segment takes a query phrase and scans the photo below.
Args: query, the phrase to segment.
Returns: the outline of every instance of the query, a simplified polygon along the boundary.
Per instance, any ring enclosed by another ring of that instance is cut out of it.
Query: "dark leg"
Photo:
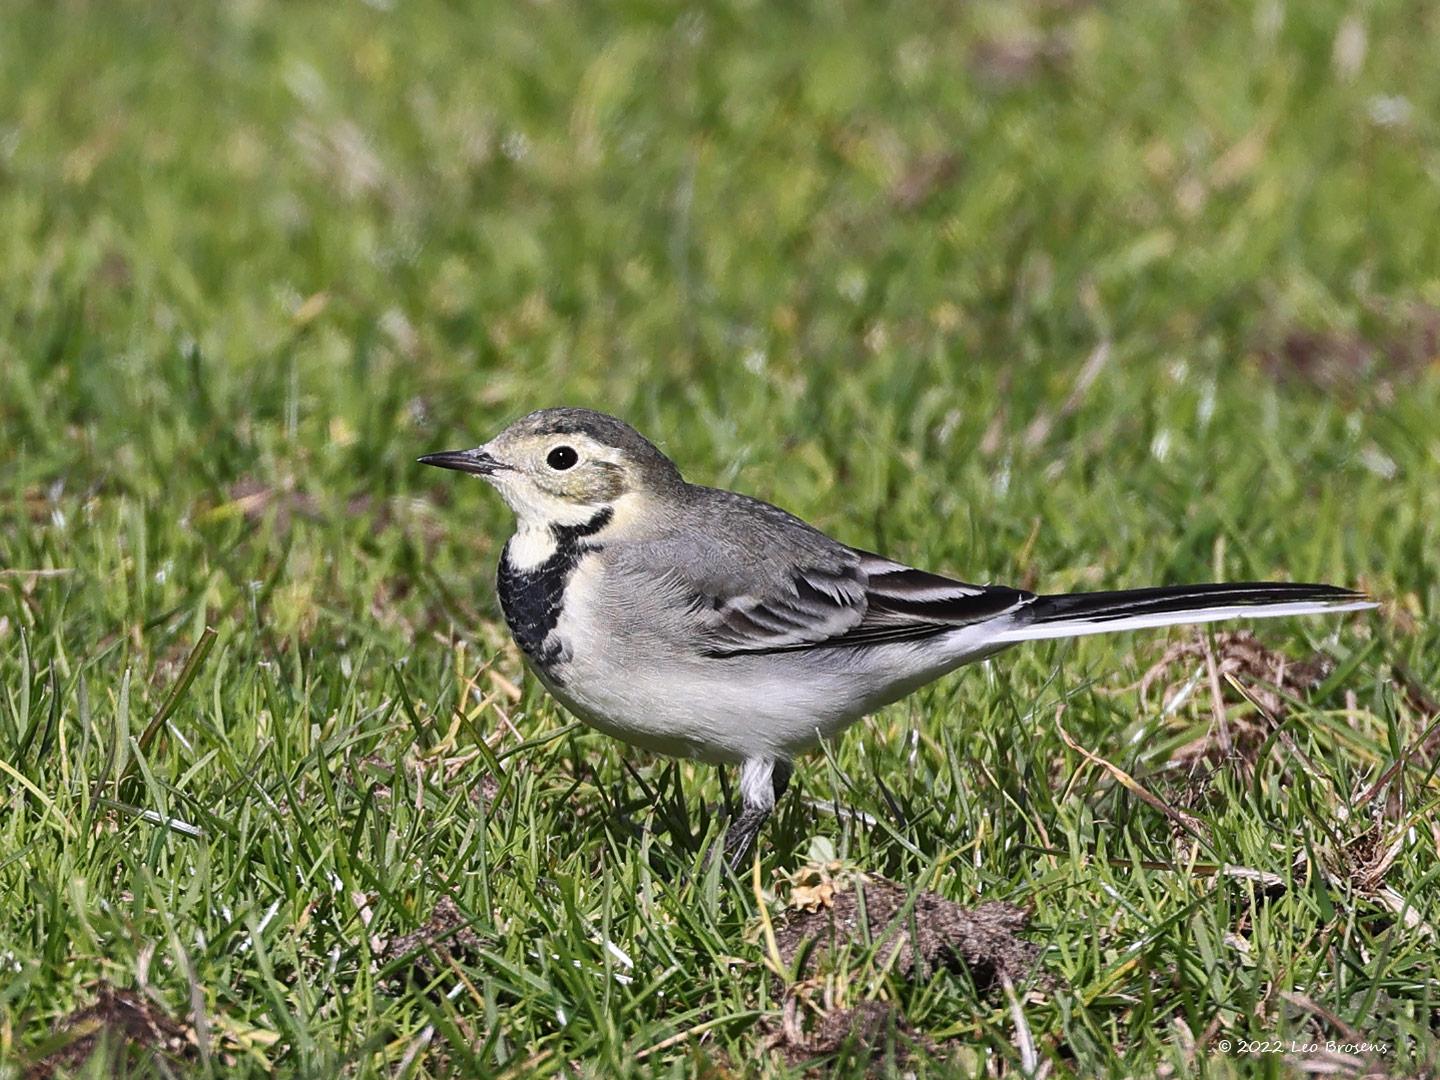
[[[735,819],[727,831],[725,839],[725,855],[733,871],[740,872],[760,830],[772,812],[778,799],[786,789],[792,774],[792,767],[788,761],[764,758],[755,758],[742,763],[740,774],[740,804]]]

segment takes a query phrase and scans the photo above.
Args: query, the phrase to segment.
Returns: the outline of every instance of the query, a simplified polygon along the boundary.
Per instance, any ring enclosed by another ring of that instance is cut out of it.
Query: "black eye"
[[[572,448],[562,444],[550,450],[547,456],[546,461],[549,467],[558,471],[568,470],[578,462],[578,453]]]

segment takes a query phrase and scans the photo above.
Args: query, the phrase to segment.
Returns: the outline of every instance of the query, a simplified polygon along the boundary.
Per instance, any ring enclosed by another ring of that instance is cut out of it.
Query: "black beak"
[[[484,476],[492,474],[508,467],[481,449],[439,452],[419,457],[418,463]]]

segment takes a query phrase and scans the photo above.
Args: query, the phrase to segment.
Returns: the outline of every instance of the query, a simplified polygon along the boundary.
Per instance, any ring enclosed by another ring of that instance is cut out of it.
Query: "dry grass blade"
[[[1056,422],[1066,418],[1076,412],[1083,403],[1091,387],[1109,362],[1112,354],[1111,342],[1107,338],[1097,344],[1079,371],[1069,394],[1057,412],[1041,412],[1026,429],[1023,440],[1025,446],[1032,449],[1044,443]]]
[[[1033,1037],[1025,1017],[1022,1003],[1009,976],[1002,973],[1000,980],[1010,1007],[1012,1019],[1014,1024],[1017,1050],[1020,1057],[1022,1070],[1029,1076],[1035,1076],[1039,1063]]]
[[[1209,839],[1199,819],[1170,806],[1149,791],[1124,770],[1098,755],[1080,746],[1059,722],[1057,717],[1057,729],[1062,740],[1067,747],[1079,754],[1087,761],[1102,768],[1126,789],[1207,846]]]
[[[1437,712],[1424,731],[1408,745],[1396,759],[1357,800],[1355,806],[1357,810],[1369,804],[1387,787],[1404,768],[1412,758],[1420,755],[1430,744],[1433,737],[1440,729],[1440,712]]]
[[[138,748],[142,754],[147,751],[167,720],[172,716],[214,645],[218,636],[213,627],[207,626],[196,645],[189,655],[167,699],[143,732],[138,741]]]

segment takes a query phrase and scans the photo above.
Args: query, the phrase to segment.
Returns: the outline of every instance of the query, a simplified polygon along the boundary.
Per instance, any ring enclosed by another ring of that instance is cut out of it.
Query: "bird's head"
[[[422,463],[479,475],[495,487],[523,525],[569,525],[585,523],[605,509],[612,509],[625,497],[658,494],[684,484],[676,466],[657,448],[623,421],[601,413],[578,408],[554,408],[537,411],[514,422],[485,444],[470,450],[441,452],[419,458]]]

